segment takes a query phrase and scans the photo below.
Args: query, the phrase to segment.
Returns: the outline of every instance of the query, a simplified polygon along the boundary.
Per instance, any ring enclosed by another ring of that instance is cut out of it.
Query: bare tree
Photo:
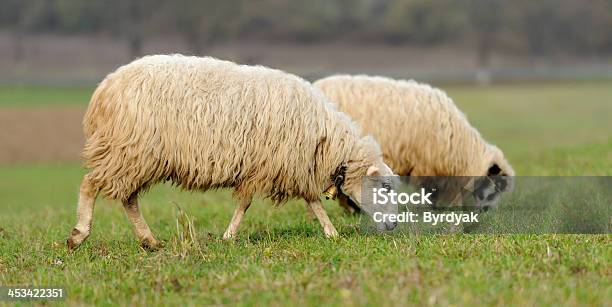
[[[3,1],[2,5],[4,12],[12,12],[9,14],[2,14],[2,22],[5,28],[9,30],[11,34],[12,46],[11,50],[13,60],[17,62],[23,61],[25,57],[25,50],[23,40],[25,35],[24,26],[24,18],[26,5],[24,2],[17,0],[10,0],[6,1]]]
[[[469,2],[469,12],[468,16],[471,23],[471,28],[475,35],[476,43],[476,60],[477,66],[483,69],[488,69],[493,51],[496,45],[499,32],[502,22],[502,0],[473,0]]]
[[[240,0],[226,0],[222,1],[210,0],[196,1],[180,0],[173,3],[174,10],[172,19],[178,32],[184,37],[192,52],[196,55],[201,55],[208,48],[218,41],[231,35],[230,33],[235,25],[233,21],[237,20],[237,16],[240,11]]]
[[[478,69],[476,76],[476,82],[483,84],[487,84],[491,82],[491,78],[490,65],[492,54],[496,45],[500,29],[503,22],[502,17],[502,0],[472,0],[467,3],[468,18],[472,32],[474,33],[476,44],[475,48],[476,62]]]
[[[127,32],[127,38],[130,57],[134,58],[142,55],[143,43],[143,22],[144,14],[143,1],[135,0],[127,0],[126,14],[128,27]]]

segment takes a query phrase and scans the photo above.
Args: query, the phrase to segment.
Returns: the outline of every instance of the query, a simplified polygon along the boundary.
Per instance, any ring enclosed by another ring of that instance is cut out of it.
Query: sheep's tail
[[[91,138],[97,129],[100,122],[107,118],[107,115],[111,115],[106,110],[108,106],[109,101],[107,101],[110,97],[108,89],[109,85],[107,79],[104,79],[99,85],[94,92],[90,100],[88,108],[84,116],[82,124],[83,128],[83,132],[86,139]]]
[[[113,101],[113,96],[109,88],[109,83],[106,78],[95,90],[91,98],[89,105],[82,122],[85,139],[84,147],[81,154],[85,167],[89,169],[96,169],[103,165],[108,157],[109,150],[108,133],[108,125],[114,113],[112,109]],[[96,176],[92,174],[91,178],[93,182],[96,182]]]

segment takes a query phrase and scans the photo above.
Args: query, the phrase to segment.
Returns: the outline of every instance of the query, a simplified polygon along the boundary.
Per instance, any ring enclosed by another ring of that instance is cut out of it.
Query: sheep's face
[[[362,178],[363,182],[349,186],[344,188],[344,193],[348,195],[360,208],[374,220],[374,214],[378,212],[385,214],[397,214],[398,210],[397,204],[393,205],[390,201],[386,204],[375,204],[372,195],[371,189],[379,189],[396,190],[399,183],[397,177],[387,165],[381,162],[379,164],[370,166],[367,171],[366,176]],[[397,222],[383,221],[381,222],[375,222],[376,226],[379,230],[392,230],[397,226]],[[363,191],[364,187],[371,191]]]
[[[417,188],[423,188],[427,191],[432,193],[431,199],[434,207],[462,206],[471,207],[485,211],[496,206],[503,192],[512,191],[514,184],[514,171],[509,164],[504,158],[502,152],[496,147],[488,145],[487,152],[480,172],[476,172],[480,176],[436,176],[410,177],[410,183]]]
[[[485,176],[481,177],[474,185],[474,196],[477,206],[485,211],[496,206],[503,192],[512,191],[514,187],[514,179],[515,173],[501,151],[496,147],[492,145],[488,145],[487,149],[489,153],[490,160],[486,166],[486,171]]]

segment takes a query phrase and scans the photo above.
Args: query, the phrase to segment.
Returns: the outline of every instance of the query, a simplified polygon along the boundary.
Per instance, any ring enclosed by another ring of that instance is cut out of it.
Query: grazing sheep
[[[322,93],[301,78],[273,69],[240,65],[211,58],[190,57],[178,55],[157,55],[142,58],[120,68],[106,77],[94,92],[83,122],[86,139],[83,155],[88,172],[82,180],[77,211],[78,220],[67,241],[68,248],[73,249],[83,242],[90,233],[95,198],[100,191],[107,198],[121,201],[139,239],[144,247],[156,249],[159,245],[138,209],[137,195],[156,183],[168,180],[185,189],[192,190],[233,187],[239,203],[223,238],[234,236],[244,213],[255,196],[269,197],[276,203],[282,203],[291,198],[302,197],[318,218],[327,236],[337,235],[318,197],[328,186],[335,185],[354,200],[361,200],[361,180],[366,176],[389,176],[393,173],[382,161],[379,147],[373,138],[361,136],[359,129],[345,114],[338,112]],[[393,212],[398,208],[374,208],[373,204],[365,202],[360,204],[366,212],[380,211]],[[368,178],[387,185],[394,180],[387,177]],[[378,227],[392,228],[395,224],[383,224]]]
[[[380,143],[384,160],[399,176],[492,176],[487,180],[475,182],[464,182],[460,179],[453,179],[445,183],[447,195],[438,195],[438,201],[455,201],[460,187],[464,188],[477,196],[478,205],[486,210],[490,206],[496,203],[501,192],[511,189],[515,173],[498,148],[486,142],[475,128],[471,126],[464,115],[443,91],[414,81],[394,80],[384,77],[356,76],[341,75],[328,77],[317,81],[313,84],[322,90],[337,106],[339,110],[345,112],[363,128],[366,133],[371,133]],[[417,182],[418,185],[431,187],[431,182]],[[346,209],[347,199],[340,198],[342,204]],[[412,180],[426,180],[414,178]]]

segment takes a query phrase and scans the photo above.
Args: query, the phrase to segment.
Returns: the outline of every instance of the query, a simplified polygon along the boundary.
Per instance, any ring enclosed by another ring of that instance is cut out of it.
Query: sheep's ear
[[[501,169],[495,162],[493,165],[489,167],[487,174],[487,176],[496,176],[500,174],[501,170]]]
[[[367,171],[367,176],[380,176],[381,174],[379,168],[376,166],[373,165],[369,167]]]

